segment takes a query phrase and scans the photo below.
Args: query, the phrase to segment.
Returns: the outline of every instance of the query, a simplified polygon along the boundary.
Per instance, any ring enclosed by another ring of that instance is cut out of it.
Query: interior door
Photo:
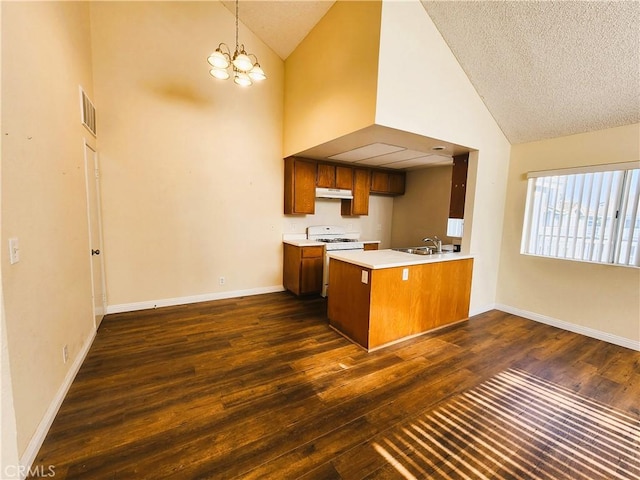
[[[87,200],[87,206],[89,229],[90,252],[91,262],[92,286],[93,301],[95,324],[97,330],[106,312],[106,292],[104,274],[104,267],[102,239],[102,228],[100,211],[99,164],[97,152],[89,145],[85,141],[85,165]]]

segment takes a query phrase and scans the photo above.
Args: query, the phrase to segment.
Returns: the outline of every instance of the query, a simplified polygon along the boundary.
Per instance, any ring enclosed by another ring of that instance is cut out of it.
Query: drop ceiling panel
[[[384,165],[380,165],[386,168],[403,169],[432,166],[441,165],[452,164],[452,157],[434,154],[394,163]]]
[[[405,147],[404,147],[382,143],[374,143],[331,156],[328,158],[335,160],[350,162],[355,162],[376,157],[395,152],[405,150]]]
[[[429,154],[426,152],[422,152],[414,150],[408,149],[363,160],[356,163],[358,163],[367,165],[378,166],[411,159],[427,155]]]

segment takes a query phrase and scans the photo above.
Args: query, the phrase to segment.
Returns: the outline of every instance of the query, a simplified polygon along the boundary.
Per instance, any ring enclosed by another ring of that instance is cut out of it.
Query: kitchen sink
[[[435,254],[432,248],[424,246],[425,247],[418,247],[396,248],[392,248],[391,250],[407,253],[418,255],[430,255]],[[444,250],[440,253],[444,254],[451,253],[455,252],[448,250]]]
[[[408,248],[394,248],[391,250],[407,253],[419,255],[430,255],[434,252],[428,247],[412,247]]]

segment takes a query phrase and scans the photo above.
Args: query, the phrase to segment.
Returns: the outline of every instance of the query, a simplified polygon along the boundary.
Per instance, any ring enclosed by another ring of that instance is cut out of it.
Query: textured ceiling
[[[640,122],[640,3],[636,1],[621,2],[583,1],[539,2],[505,1],[456,2],[423,0],[423,5],[481,97],[511,143],[521,143]]]
[[[289,55],[312,29],[336,1],[298,0],[294,1],[282,0],[269,0],[265,1],[241,0],[238,6],[240,20],[281,58],[286,59]],[[223,1],[222,3],[235,15],[236,1]]]
[[[640,122],[640,1],[438,1],[422,0],[423,5],[504,133],[512,144],[544,139]],[[285,60],[288,56],[335,2],[306,0],[290,1],[269,0],[263,1],[241,0],[239,7],[240,20]],[[235,2],[224,1],[225,6],[235,14]]]

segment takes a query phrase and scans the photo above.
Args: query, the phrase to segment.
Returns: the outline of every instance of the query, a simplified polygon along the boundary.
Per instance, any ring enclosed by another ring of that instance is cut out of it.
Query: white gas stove
[[[338,226],[311,226],[307,228],[307,239],[325,243],[325,252],[323,266],[323,286],[321,296],[326,297],[328,293],[329,275],[329,258],[326,252],[342,250],[364,250],[364,243],[358,240],[359,234],[347,234],[346,228]]]
[[[344,227],[336,226],[311,226],[307,228],[307,239],[326,243],[325,247],[327,251],[338,250],[352,250],[363,249],[364,247],[363,243],[356,238],[348,236]]]

